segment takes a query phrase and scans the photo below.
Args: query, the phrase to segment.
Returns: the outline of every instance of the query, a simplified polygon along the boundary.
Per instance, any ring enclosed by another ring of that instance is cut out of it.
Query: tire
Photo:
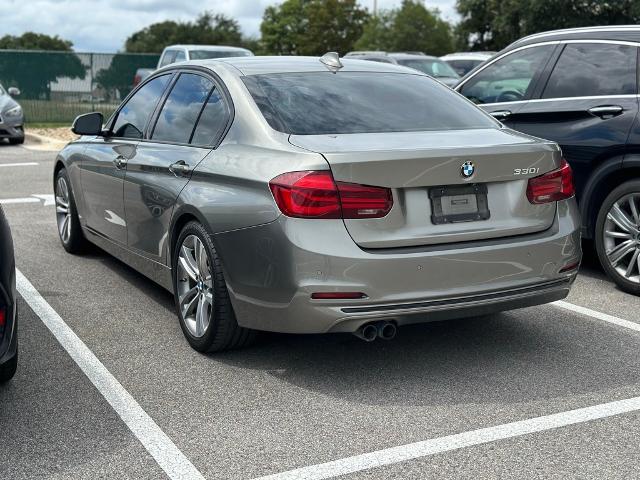
[[[7,362],[1,365],[0,366],[0,384],[5,383],[12,379],[15,374],[17,369],[18,354],[17,351],[13,358],[12,358]]]
[[[9,138],[9,143],[12,145],[19,145],[24,143],[25,139],[24,137],[20,137],[16,138]]]
[[[62,244],[66,251],[73,254],[81,252],[86,246],[87,242],[82,231],[76,207],[75,200],[70,182],[65,168],[63,168],[57,173],[55,181],[54,188],[56,208],[56,221],[59,237]],[[68,222],[66,228],[64,222]],[[63,229],[68,228],[68,231]]]
[[[636,295],[640,295],[640,180],[631,180],[614,189],[605,199],[599,211],[596,224],[595,237],[596,249],[600,263],[607,274],[618,286],[623,291]]]
[[[197,222],[190,222],[182,230],[177,241],[173,256],[173,269],[174,295],[177,313],[183,333],[191,347],[200,352],[215,352],[239,348],[249,345],[254,340],[256,332],[239,326],[232,306],[217,252],[208,233],[202,225]],[[202,253],[206,254],[206,258],[202,258]]]

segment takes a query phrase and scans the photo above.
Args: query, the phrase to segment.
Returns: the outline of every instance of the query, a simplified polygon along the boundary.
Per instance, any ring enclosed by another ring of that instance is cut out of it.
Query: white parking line
[[[612,402],[495,426],[380,450],[325,463],[300,468],[259,478],[254,480],[322,480],[424,457],[440,453],[544,431],[632,412],[640,411],[640,396],[628,399]],[[552,302],[552,305],[635,331],[640,333],[640,324],[563,301]]]
[[[552,303],[554,306],[588,316],[635,331],[640,332],[640,324],[627,320],[577,305],[563,301],[557,301]]]
[[[22,162],[20,163],[3,163],[5,164],[0,163],[0,167],[8,167],[27,166],[36,166],[40,164],[36,162]]]
[[[393,464],[440,453],[544,431],[632,412],[640,410],[640,397],[632,398],[515,422],[452,435],[376,451],[325,463],[262,477],[255,480],[321,480]]]
[[[34,194],[30,197],[18,198],[6,198],[4,199],[0,198],[0,204],[19,204],[34,203],[38,203],[42,202],[43,206],[51,206],[55,205],[55,199],[54,195],[50,194]]]
[[[17,269],[17,288],[20,294],[52,333],[58,341],[120,417],[168,476],[172,479],[205,479],[202,475],[129,393],[106,368],[40,294],[22,273]]]

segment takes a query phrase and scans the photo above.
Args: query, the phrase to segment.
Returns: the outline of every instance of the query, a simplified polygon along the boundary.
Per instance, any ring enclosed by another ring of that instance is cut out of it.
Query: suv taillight
[[[575,192],[571,168],[564,158],[562,160],[560,168],[547,173],[538,177],[529,179],[527,189],[527,197],[531,204],[542,204],[566,199],[574,196]]]
[[[298,218],[337,219],[341,218],[350,219],[381,218],[388,214],[393,205],[392,191],[388,188],[362,185],[343,182],[335,182],[330,171],[299,171],[282,174],[270,181],[270,187],[277,205],[284,215]]]

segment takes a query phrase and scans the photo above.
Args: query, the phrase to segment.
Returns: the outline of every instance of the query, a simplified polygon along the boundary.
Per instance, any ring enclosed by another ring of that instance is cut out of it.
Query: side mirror
[[[102,134],[103,116],[100,112],[93,112],[77,116],[73,123],[71,130],[74,133],[78,135],[95,135],[97,136]]]
[[[18,96],[22,93],[21,92],[18,88],[14,87],[9,87],[7,91],[9,95],[14,96]]]

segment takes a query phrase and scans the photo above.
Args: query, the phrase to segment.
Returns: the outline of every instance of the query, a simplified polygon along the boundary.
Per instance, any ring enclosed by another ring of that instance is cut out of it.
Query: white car
[[[157,69],[173,63],[192,60],[200,60],[216,58],[239,57],[253,56],[254,55],[250,50],[238,47],[213,45],[172,45],[165,48],[158,62]]]
[[[462,77],[475,68],[493,56],[496,52],[458,52],[439,57],[446,62]]]

